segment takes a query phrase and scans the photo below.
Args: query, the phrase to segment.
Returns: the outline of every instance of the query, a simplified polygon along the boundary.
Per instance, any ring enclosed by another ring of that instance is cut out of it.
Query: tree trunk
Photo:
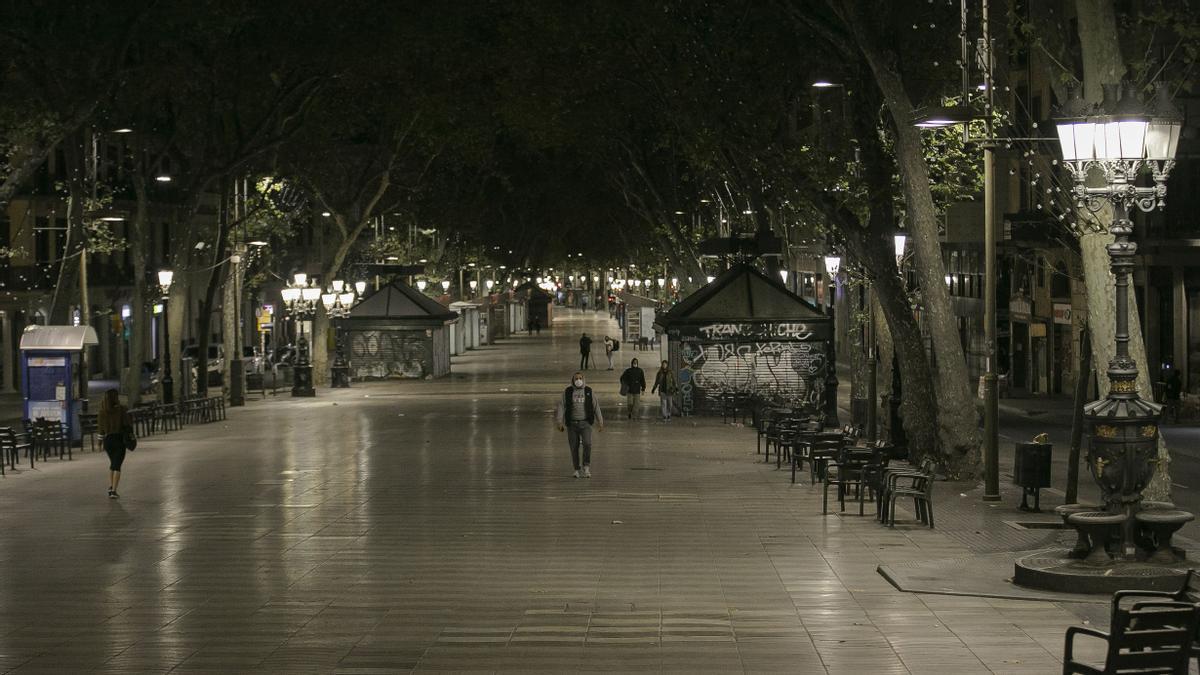
[[[1115,352],[1115,280],[1110,271],[1109,258],[1105,246],[1113,241],[1112,234],[1089,233],[1080,237],[1084,276],[1087,292],[1088,320],[1093,336],[1094,367],[1101,396],[1106,396],[1108,389],[1107,367]],[[1103,84],[1119,84],[1126,68],[1121,53],[1113,0],[1075,0],[1083,68],[1084,98],[1090,102],[1099,102],[1103,97]],[[1152,398],[1148,363],[1137,308],[1137,295],[1131,282],[1129,294],[1129,309],[1131,317],[1129,324],[1129,353],[1139,365],[1137,384],[1143,397]],[[1162,501],[1170,501],[1171,482],[1169,473],[1170,455],[1164,439],[1160,433],[1158,447],[1158,460],[1154,475],[1144,492],[1145,498]],[[1107,209],[1096,217],[1105,226],[1111,224],[1111,212]],[[1080,221],[1086,220],[1085,213],[1080,213]]]
[[[219,224],[217,242],[214,248],[214,266],[208,273],[204,294],[200,303],[200,315],[197,321],[197,358],[196,363],[197,383],[197,393],[202,396],[208,396],[208,349],[211,339],[211,322],[218,290],[222,287],[226,272],[230,222],[229,211],[229,186],[227,180],[222,180],[220,205],[218,214]],[[232,355],[226,354],[226,358],[232,358]]]
[[[980,464],[979,444],[980,438],[975,407],[956,321],[944,280],[945,275],[938,235],[937,215],[929,185],[929,172],[924,159],[919,131],[908,122],[913,107],[894,63],[894,55],[884,53],[871,35],[864,34],[859,15],[866,7],[847,10],[858,44],[870,66],[892,117],[895,135],[894,150],[911,225],[909,240],[915,255],[915,269],[922,296],[923,309],[932,340],[935,363],[931,364],[936,396],[926,399],[938,401],[937,430],[940,453],[947,474],[960,478],[974,477],[978,472]],[[911,401],[911,394],[905,390],[905,402]]]

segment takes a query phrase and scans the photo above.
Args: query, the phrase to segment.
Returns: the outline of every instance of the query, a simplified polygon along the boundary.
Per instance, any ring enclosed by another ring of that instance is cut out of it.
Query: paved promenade
[[[617,371],[589,371],[609,422],[593,455],[593,479],[573,479],[564,437],[551,426],[553,402],[578,364],[577,339],[582,330],[598,338],[618,330],[604,315],[559,311],[553,329],[455,357],[451,379],[321,389],[313,401],[282,397],[231,411],[229,421],[145,439],[127,461],[119,502],[105,499],[105,459],[90,452],[1,479],[0,673],[336,673],[368,675],[422,671],[538,672],[615,671],[846,673],[1048,673],[1057,671],[1064,628],[1095,612],[1094,604],[902,593],[876,571],[877,567],[937,559],[973,559],[988,538],[956,494],[939,485],[939,530],[881,527],[869,516],[820,514],[820,492],[755,459],[753,432],[706,418],[655,422],[648,399],[644,420],[630,423],[616,405]],[[620,351],[621,365],[638,352]]]

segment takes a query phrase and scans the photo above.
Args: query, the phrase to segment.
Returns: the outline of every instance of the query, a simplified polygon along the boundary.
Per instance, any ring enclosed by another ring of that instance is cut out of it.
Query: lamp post
[[[1090,434],[1087,462],[1101,490],[1106,511],[1124,515],[1122,558],[1133,559],[1137,553],[1135,515],[1141,509],[1142,491],[1152,476],[1157,459],[1158,429],[1161,406],[1141,398],[1137,383],[1138,365],[1129,352],[1129,280],[1138,246],[1130,239],[1133,229],[1128,210],[1135,206],[1146,213],[1164,206],[1167,178],[1173,166],[1182,123],[1163,86],[1159,84],[1153,110],[1147,111],[1137,99],[1135,90],[1129,86],[1111,111],[1090,108],[1075,91],[1056,124],[1065,165],[1072,174],[1077,205],[1095,213],[1107,205],[1112,208],[1113,222],[1109,229],[1115,240],[1107,246],[1115,285],[1115,354],[1107,369],[1110,384],[1107,396],[1083,407]],[[1091,187],[1086,183],[1095,168],[1104,178],[1103,186]],[[1149,174],[1155,185],[1140,188],[1134,182],[1143,173]],[[1105,84],[1105,100],[1116,99],[1115,88]]]
[[[305,274],[297,273],[287,288],[283,289],[281,295],[291,314],[295,316],[298,329],[297,350],[297,360],[293,368],[293,385],[291,393],[292,397],[311,397],[316,395],[312,382],[312,369],[310,358],[308,341],[304,334],[304,319],[312,316],[321,295],[321,289],[310,285]]]
[[[827,305],[831,319],[831,336],[827,349],[827,368],[825,382],[825,414],[824,427],[837,427],[841,425],[838,416],[837,395],[839,384],[836,371],[836,313],[834,309],[834,297],[836,292],[837,276],[840,270],[841,258],[838,254],[830,254],[824,257],[825,268],[830,280],[829,293]]]
[[[161,401],[165,404],[173,404],[174,398],[169,330],[169,318],[168,314],[169,298],[169,292],[173,279],[173,271],[169,269],[158,270],[158,280],[162,298],[163,315],[163,375],[161,383],[162,391]]]
[[[321,296],[321,300],[328,316],[335,321],[342,319],[349,315],[356,298],[356,292],[340,280],[336,280],[331,283],[330,288]],[[335,357],[331,369],[331,387],[336,388],[349,388],[350,382],[349,365],[344,354],[344,341],[340,325],[335,323]]]

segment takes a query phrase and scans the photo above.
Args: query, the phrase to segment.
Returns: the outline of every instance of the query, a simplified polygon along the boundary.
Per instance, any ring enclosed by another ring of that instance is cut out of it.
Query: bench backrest
[[[1114,673],[1157,672],[1187,672],[1189,653],[1196,627],[1199,608],[1190,603],[1170,602],[1138,603],[1132,610],[1117,612],[1110,634],[1105,672]]]

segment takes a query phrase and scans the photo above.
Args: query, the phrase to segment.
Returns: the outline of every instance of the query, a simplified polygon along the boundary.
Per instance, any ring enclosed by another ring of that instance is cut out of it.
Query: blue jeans
[[[673,397],[672,395],[660,392],[660,401],[661,415],[664,420],[670,419],[672,415],[673,403]]]

